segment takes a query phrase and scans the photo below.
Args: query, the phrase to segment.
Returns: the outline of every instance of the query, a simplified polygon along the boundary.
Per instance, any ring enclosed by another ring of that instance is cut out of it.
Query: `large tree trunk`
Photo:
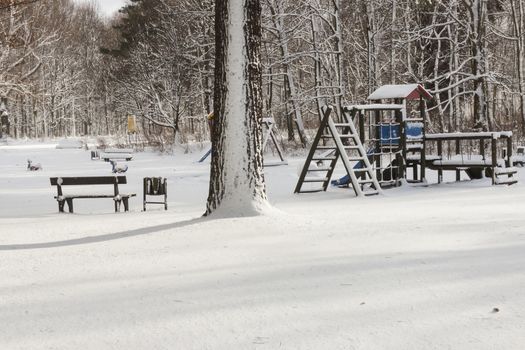
[[[378,46],[376,32],[375,6],[373,2],[365,1],[363,4],[364,21],[364,27],[366,35],[367,45],[368,71],[368,94],[370,94],[379,86],[378,77],[379,69],[377,59],[377,48]]]
[[[223,216],[246,216],[259,214],[269,207],[266,196],[263,172],[262,139],[262,68],[260,60],[261,32],[261,8],[259,0],[216,0],[215,11],[215,37],[216,43],[214,104],[215,124],[212,138],[213,146],[209,192],[206,215],[213,213]]]
[[[515,35],[517,40],[515,45],[518,87],[520,102],[520,110],[522,129],[525,134],[525,56],[525,13],[523,1],[517,0],[510,0],[512,20]]]
[[[473,107],[476,127],[480,127],[486,130],[488,127],[486,89],[486,64],[485,60],[487,59],[485,47],[486,33],[486,27],[487,5],[486,0],[463,0],[467,6],[468,22],[470,28],[469,39],[471,50],[471,54],[473,58],[472,63],[472,74],[474,82],[474,102]]]

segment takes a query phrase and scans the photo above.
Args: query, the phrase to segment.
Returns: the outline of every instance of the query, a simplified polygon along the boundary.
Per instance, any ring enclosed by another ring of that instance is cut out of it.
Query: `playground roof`
[[[422,86],[418,84],[406,84],[402,85],[385,85],[380,87],[371,94],[368,98],[368,100],[395,99],[418,99],[421,97],[428,99],[432,99],[432,95]]]

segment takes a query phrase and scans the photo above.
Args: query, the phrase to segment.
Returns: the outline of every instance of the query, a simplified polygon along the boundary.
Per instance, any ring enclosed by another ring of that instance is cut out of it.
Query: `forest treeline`
[[[512,130],[522,135],[525,127],[525,2],[521,0],[262,0],[263,32],[262,50],[264,114],[275,118],[284,137],[299,144],[307,142],[312,129],[318,126],[320,107],[328,102],[337,106],[365,101],[369,93],[384,84],[420,83],[433,93],[435,99],[427,102],[427,124],[431,131]],[[214,61],[214,2],[210,0],[134,0],[112,18],[101,18],[94,5],[75,5],[69,0],[42,0],[38,1],[0,0],[0,92],[2,113],[9,116],[11,136],[31,138],[88,135],[126,134],[127,115],[136,115],[141,135],[146,139],[170,143],[177,137],[180,142],[208,140],[206,117],[213,107]]]

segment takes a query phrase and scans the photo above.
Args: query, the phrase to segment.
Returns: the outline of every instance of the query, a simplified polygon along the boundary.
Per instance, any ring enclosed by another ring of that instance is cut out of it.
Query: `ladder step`
[[[314,193],[326,191],[322,188],[320,189],[304,190],[299,191],[298,193]]]
[[[518,182],[518,180],[516,178],[500,179],[497,178],[495,182],[496,185],[512,185]]]
[[[325,182],[329,180],[325,177],[326,178],[312,177],[306,177],[303,182],[308,183]]]
[[[394,180],[383,180],[379,181],[378,179],[378,183],[385,186],[390,185],[395,185],[396,181]],[[418,183],[423,182],[420,180],[407,180],[408,183]]]
[[[512,175],[517,173],[517,168],[513,167],[505,168],[504,168],[499,167],[495,168],[495,175]]]
[[[323,157],[319,156],[317,157],[313,157],[312,160],[334,160],[338,158],[336,157]]]
[[[333,169],[330,167],[326,167],[328,168],[321,168],[309,169],[308,172],[327,172]]]
[[[354,172],[357,173],[367,172],[371,170],[368,168],[362,168],[360,169],[354,169]]]
[[[361,161],[365,159],[362,157],[348,157],[348,160],[351,161]]]
[[[316,150],[334,150],[338,148],[334,145],[332,146],[318,146],[317,145]]]
[[[378,195],[379,193],[379,191],[375,190],[371,190],[373,191],[364,191],[362,192],[364,196]]]
[[[334,126],[339,127],[349,127],[352,125],[348,123],[334,123]]]
[[[425,120],[422,118],[409,118],[405,119],[405,122],[422,122]]]
[[[366,180],[361,180],[357,182],[362,185],[365,184],[372,184],[374,181],[371,179],[364,179]]]

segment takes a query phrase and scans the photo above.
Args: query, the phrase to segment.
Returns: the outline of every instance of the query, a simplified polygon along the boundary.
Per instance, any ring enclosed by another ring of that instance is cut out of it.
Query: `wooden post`
[[[402,160],[398,165],[399,174],[398,175],[400,179],[405,178],[406,176],[407,153],[406,142],[406,131],[405,122],[403,119],[403,113],[399,113],[402,114],[397,119],[399,120],[396,120],[399,124],[400,141],[399,145],[401,152],[401,156]]]
[[[491,173],[492,179],[492,185],[495,185],[496,181],[496,175],[495,175],[497,164],[497,139],[493,136],[491,140],[492,140],[491,146],[492,160],[491,159],[492,167],[492,175]]]
[[[456,141],[456,155],[457,155],[461,154],[460,149],[460,141],[458,138]],[[460,170],[458,169],[456,169],[456,181],[460,182]]]
[[[374,128],[375,128],[374,132],[375,144],[373,145],[374,149],[374,156],[373,158],[376,165],[376,169],[382,169],[381,148],[381,121],[382,123],[381,116],[381,112],[378,110],[374,110]],[[378,178],[381,182],[383,180],[382,176],[378,176]],[[364,150],[367,152],[367,149]]]
[[[512,149],[512,137],[508,137],[507,140],[507,156],[505,162],[506,160],[506,167],[511,167],[513,166],[512,157],[513,152]]]
[[[117,199],[118,195],[119,196],[118,182],[118,178],[119,177],[115,176],[114,183],[114,196],[115,212],[119,212],[120,211],[120,207],[121,199]]]
[[[163,183],[164,195],[164,207],[166,211],[168,209],[167,198],[167,179],[165,178]]]
[[[486,159],[485,158],[485,143],[483,139],[480,139],[480,155],[482,156],[482,160]]]
[[[362,144],[366,143],[365,142],[365,119],[364,114],[361,114],[360,111],[358,111],[354,109],[352,113],[352,117],[356,116],[357,120],[358,118],[359,132],[359,137]]]
[[[148,178],[143,178],[143,211],[146,211],[146,196],[147,186]]]
[[[437,150],[439,158],[443,161],[442,152],[442,140],[438,140],[437,143]],[[443,175],[443,171],[441,166],[438,170],[438,183],[441,183],[442,181]]]
[[[426,176],[426,153],[425,132],[426,125],[425,120],[425,104],[422,96],[420,94],[420,118],[421,116],[423,126],[422,131],[422,148],[420,160],[421,171],[420,172],[421,177],[421,181],[424,181]]]

